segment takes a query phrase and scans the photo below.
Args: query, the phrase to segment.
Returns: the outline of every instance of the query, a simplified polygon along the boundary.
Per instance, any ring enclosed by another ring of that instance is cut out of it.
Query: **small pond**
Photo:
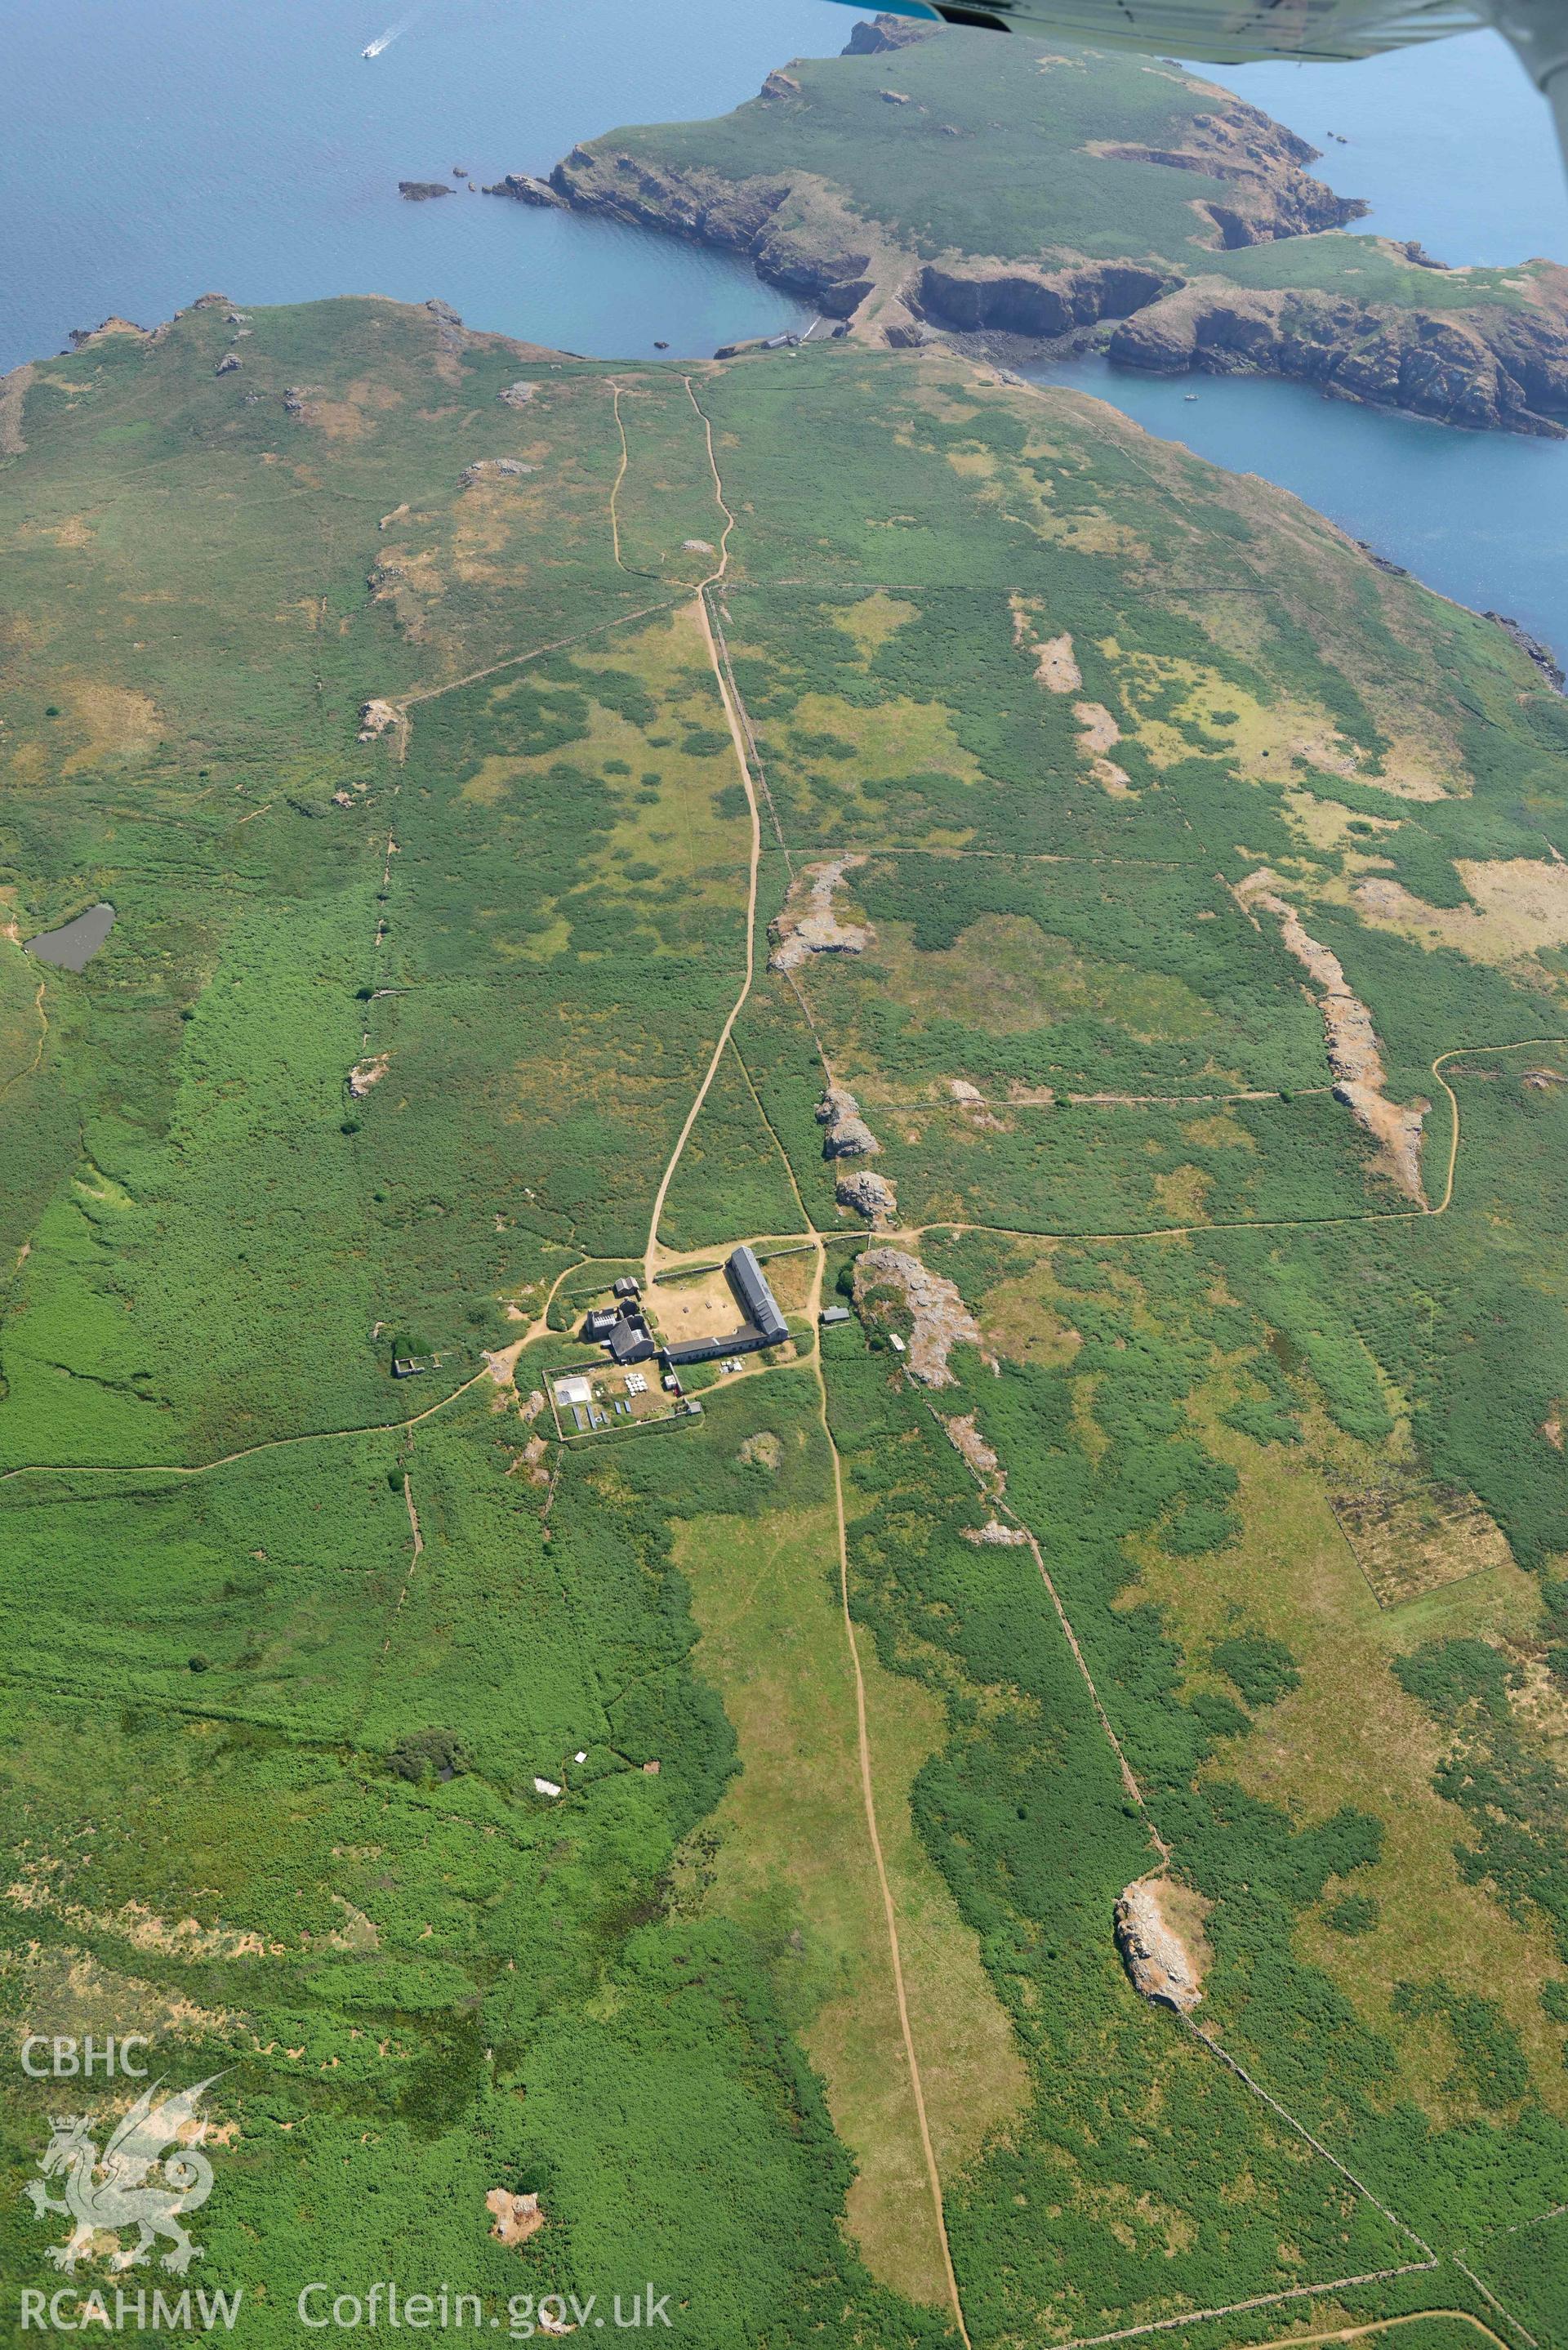
[[[110,903],[101,902],[88,909],[59,928],[36,935],[26,942],[26,951],[46,962],[73,971],[80,971],[101,948],[114,925],[117,911]]]

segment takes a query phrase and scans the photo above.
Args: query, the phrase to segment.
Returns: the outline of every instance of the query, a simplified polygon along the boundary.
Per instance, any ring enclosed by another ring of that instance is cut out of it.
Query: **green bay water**
[[[697,356],[724,339],[796,325],[806,314],[740,261],[609,223],[460,192],[424,205],[401,202],[396,181],[545,170],[576,141],[623,122],[698,117],[731,109],[792,54],[833,55],[846,40],[856,13],[824,0],[434,0],[408,11],[384,0],[0,0],[0,369],[59,348],[68,330],[117,312],[151,324],[209,289],[255,304],[359,292],[449,299],[471,323],[599,357]],[[1267,380],[1141,378],[1092,361],[1052,371],[1219,463],[1280,483],[1449,595],[1510,612],[1568,655],[1568,444],[1459,432]],[[1453,265],[1568,255],[1568,198],[1543,109],[1499,41],[1484,34],[1353,68],[1259,66],[1214,75],[1325,149],[1320,173],[1374,203],[1366,232],[1418,237]],[[386,33],[394,36],[373,61],[359,53]]]

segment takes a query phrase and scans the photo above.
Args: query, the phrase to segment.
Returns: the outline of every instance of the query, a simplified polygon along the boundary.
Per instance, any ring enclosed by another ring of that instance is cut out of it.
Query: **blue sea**
[[[694,117],[729,109],[789,56],[836,53],[856,13],[823,0],[440,0],[401,10],[390,0],[0,0],[0,369],[60,348],[68,330],[118,312],[151,324],[209,289],[254,304],[370,290],[412,300],[440,294],[473,324],[596,356],[697,355],[732,337],[776,330],[804,315],[742,263],[634,230],[467,193],[417,206],[397,197],[397,181],[545,170],[576,141],[622,123]],[[1458,432],[1266,381],[1143,379],[1085,362],[1061,375],[1219,463],[1279,482],[1450,596],[1508,611],[1568,654],[1568,444]],[[1480,35],[1355,68],[1262,66],[1215,75],[1324,149],[1321,174],[1373,203],[1367,232],[1417,237],[1450,265],[1568,255],[1568,196],[1544,109],[1498,39]]]
[[[418,204],[399,198],[400,179],[446,180],[460,164],[480,187],[514,170],[545,172],[574,142],[620,124],[723,112],[756,92],[768,69],[793,52],[835,53],[846,41],[858,12],[815,0],[429,0],[408,8],[396,0],[0,0],[0,370],[59,348],[69,329],[117,313],[151,324],[209,289],[254,305],[371,291],[412,301],[441,295],[472,323],[596,357],[652,356],[656,338],[677,356],[711,355],[716,341],[793,326],[805,313],[740,262],[632,229],[467,192]],[[373,61],[360,52],[389,31],[393,37]]]
[[[1152,432],[1236,472],[1250,472],[1280,484],[1458,601],[1510,613],[1568,659],[1568,443],[1500,433],[1474,433],[1327,399],[1304,387],[1266,380],[1144,377],[1090,359],[1064,368],[1023,369],[1037,380],[1063,381],[1107,400]],[[1314,171],[1343,193],[1366,197],[1373,206],[1359,233],[1422,240],[1432,256],[1451,265],[1506,264],[1534,255],[1568,260],[1568,183],[1547,110],[1501,40],[1488,32],[1351,66],[1258,65],[1234,70],[1199,67],[1325,151]]]

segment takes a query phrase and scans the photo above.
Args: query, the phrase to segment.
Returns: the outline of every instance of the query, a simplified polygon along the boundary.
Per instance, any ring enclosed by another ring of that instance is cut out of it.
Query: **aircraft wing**
[[[1467,0],[884,0],[885,12],[1002,29],[1051,32],[1094,45],[1169,52],[1184,57],[1231,64],[1268,58],[1327,61],[1354,59],[1415,41],[1440,38],[1491,21],[1484,8]]]
[[[1000,31],[1057,36],[1096,47],[1117,47],[1222,65],[1272,59],[1303,62],[1344,62],[1490,26],[1507,36],[1530,76],[1552,104],[1564,152],[1568,156],[1568,0],[880,0],[886,13]]]

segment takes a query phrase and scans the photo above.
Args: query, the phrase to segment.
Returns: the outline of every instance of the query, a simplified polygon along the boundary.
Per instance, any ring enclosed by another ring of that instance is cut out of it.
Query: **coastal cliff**
[[[1268,373],[1314,384],[1334,396],[1395,407],[1474,429],[1508,430],[1563,438],[1568,430],[1568,324],[1563,308],[1543,303],[1515,310],[1499,307],[1438,312],[1351,301],[1320,292],[1237,291],[1199,283],[1181,288],[1124,320],[1108,338],[1108,353],[1117,364],[1163,372]]]
[[[493,192],[590,211],[746,256],[763,277],[869,341],[898,346],[955,334],[1047,349],[1103,348],[1116,365],[1153,371],[1270,374],[1314,384],[1332,396],[1393,406],[1458,425],[1559,437],[1568,431],[1568,272],[1538,261],[1511,271],[1444,269],[1414,239],[1402,244],[1341,233],[1368,208],[1310,174],[1318,151],[1257,109],[1175,67],[1077,51],[1033,58],[1033,74],[1020,76],[1015,44],[972,40],[902,18],[857,26],[840,60],[798,60],[769,75],[757,99],[718,121],[616,132],[574,148],[544,181],[511,174]]]
[[[1087,325],[1103,330],[1083,341],[1104,348],[1116,365],[1151,372],[1273,375],[1314,385],[1332,396],[1397,408],[1465,427],[1563,437],[1568,432],[1568,274],[1552,270],[1538,300],[1513,309],[1498,304],[1438,310],[1352,298],[1316,289],[1242,288],[1212,277],[1174,281],[1129,265],[1046,273],[978,262],[924,266],[903,296],[913,316],[941,328],[1059,342]]]
[[[674,170],[628,153],[607,152],[599,143],[576,148],[551,172],[549,186],[566,203],[745,255],[767,282],[815,303],[828,317],[847,319],[877,290],[878,275],[872,270],[874,239],[826,184],[797,179],[747,178],[739,182],[700,169]]]

